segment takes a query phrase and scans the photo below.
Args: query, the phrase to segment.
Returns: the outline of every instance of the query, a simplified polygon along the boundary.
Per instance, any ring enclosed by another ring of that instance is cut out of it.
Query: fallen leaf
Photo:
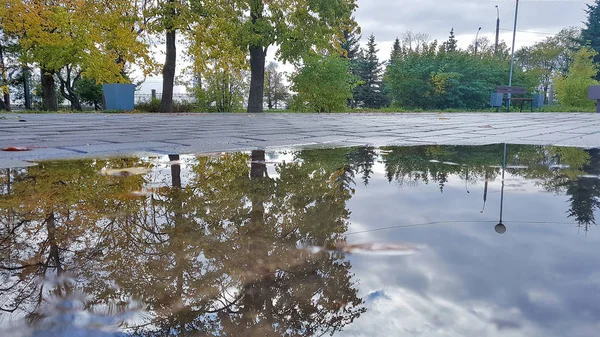
[[[125,177],[135,175],[142,175],[147,173],[151,170],[150,169],[145,167],[131,167],[133,168],[113,169],[109,169],[103,168],[99,173],[108,176],[118,176]]]
[[[450,120],[450,118],[439,118],[439,120]]]
[[[31,151],[32,149],[33,148],[23,147],[6,147],[8,148],[3,148],[2,151],[14,152],[25,151]]]

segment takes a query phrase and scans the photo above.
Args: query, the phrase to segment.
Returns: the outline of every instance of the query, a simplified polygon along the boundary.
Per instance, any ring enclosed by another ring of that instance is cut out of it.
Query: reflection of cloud
[[[391,299],[388,295],[387,296],[383,290],[379,290],[371,293],[367,296],[364,298],[365,302],[372,302],[377,300],[378,299]]]
[[[388,183],[383,175],[377,174],[367,187],[358,186],[356,194],[348,206],[352,213],[350,231],[437,221],[460,220],[465,222],[418,227],[408,227],[348,236],[349,242],[413,242],[429,246],[419,255],[398,258],[375,256],[349,256],[368,310],[340,336],[567,336],[596,337],[600,312],[600,275],[592,266],[600,265],[600,233],[591,233],[586,237],[577,235],[575,227],[552,225],[547,223],[566,222],[565,196],[539,192],[543,189],[521,178],[509,176],[510,184],[526,186],[528,193],[510,191],[505,194],[504,215],[509,231],[503,236],[498,236],[493,229],[499,213],[499,194],[488,194],[486,214],[480,214],[482,191],[474,188],[467,194],[456,176],[451,177],[442,196],[436,186],[400,187]],[[490,189],[500,188],[500,180],[490,184]]]
[[[354,336],[457,336],[525,336],[534,337],[548,335],[543,329],[523,321],[520,312],[513,308],[505,309],[497,307],[490,307],[486,303],[472,302],[456,302],[440,296],[423,296],[405,288],[394,287],[386,289],[385,296],[376,296],[376,300],[367,300],[367,314],[349,327],[343,335]],[[379,294],[385,292],[379,291],[372,294]]]

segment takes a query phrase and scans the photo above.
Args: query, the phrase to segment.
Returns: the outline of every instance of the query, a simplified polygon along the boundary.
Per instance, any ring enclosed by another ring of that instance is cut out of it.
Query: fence
[[[135,104],[151,102],[152,98],[156,98],[160,100],[162,96],[162,93],[155,93],[149,94],[135,93],[134,100]],[[173,93],[173,102],[182,102],[195,103],[196,99],[194,95],[185,93]]]

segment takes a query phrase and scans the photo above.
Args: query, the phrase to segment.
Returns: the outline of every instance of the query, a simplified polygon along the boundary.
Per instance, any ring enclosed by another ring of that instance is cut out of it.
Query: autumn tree
[[[146,18],[148,30],[152,33],[157,34],[164,34],[165,52],[165,58],[162,69],[162,93],[160,109],[161,112],[173,112],[173,92],[175,83],[175,79],[177,58],[177,32],[185,28],[186,29],[195,21],[194,14],[199,14],[202,10],[202,6],[200,1],[171,0],[158,0],[156,1],[144,2],[144,8],[143,13]]]
[[[598,81],[595,79],[598,73],[598,67],[592,59],[596,56],[596,52],[588,48],[583,48],[574,55],[574,59],[569,69],[568,74],[555,77],[554,82],[555,82],[556,94],[561,104],[572,107],[593,107],[595,103],[587,98],[589,86],[597,85]]]
[[[103,95],[102,86],[92,79],[84,77],[76,83],[74,89],[79,98],[85,103],[93,106],[95,110],[100,110],[103,105]]]
[[[146,73],[151,72],[152,66],[147,43],[138,33],[143,30],[143,19],[136,3],[128,0],[98,1],[34,1],[0,0],[0,17],[4,31],[17,40],[21,54],[21,62],[26,65],[35,63],[40,69],[45,108],[49,110],[57,110],[56,81],[57,75],[68,66],[71,77],[67,82],[67,75],[63,73],[61,84],[65,87],[65,93],[74,94],[67,87],[74,87],[79,74],[103,83],[117,83],[129,81],[124,75],[127,65],[135,63]]]
[[[249,57],[251,76],[248,103],[248,112],[263,112],[263,107],[266,54],[269,47],[278,45],[278,58],[283,61],[298,61],[312,50],[332,49],[339,44],[339,39],[351,20],[351,15],[356,7],[356,0],[326,0],[304,1],[279,0],[273,1],[251,0],[242,0],[224,1],[207,2],[203,8],[212,20],[202,21],[196,31],[205,33],[196,35],[206,46],[225,45],[234,45],[243,49]],[[215,34],[205,34],[210,30]]]
[[[553,84],[553,78],[560,75],[566,75],[577,48],[577,43],[579,35],[579,29],[571,27],[562,30],[556,35],[548,38],[531,46],[524,47],[518,50],[515,54],[515,59],[520,68],[536,77],[543,92],[546,96],[550,86]]]
[[[202,110],[221,112],[231,112],[243,109],[243,102],[246,91],[247,83],[247,76],[245,71],[233,70],[213,70],[211,76],[204,78],[200,78],[199,82],[193,89],[195,96]]]
[[[346,102],[353,97],[352,90],[358,83],[359,78],[350,74],[349,69],[349,61],[336,55],[315,55],[309,58],[306,58],[303,67],[299,69],[293,77],[292,90],[297,93],[292,99],[291,109],[298,111],[309,112],[330,112],[341,111],[346,108]]]
[[[271,62],[267,67],[265,71],[265,90],[264,94],[267,101],[267,107],[270,109],[279,108],[279,103],[286,100],[288,97],[288,91],[283,81],[283,73],[279,72],[277,63]]]

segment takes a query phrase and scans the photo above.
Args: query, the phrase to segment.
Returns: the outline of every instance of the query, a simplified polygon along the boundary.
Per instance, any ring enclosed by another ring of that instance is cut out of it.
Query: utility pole
[[[514,64],[515,44],[516,38],[517,24],[518,16],[519,0],[516,0],[515,18],[514,23],[513,39],[512,43],[511,58],[510,68],[509,83],[509,88],[513,87],[512,86],[513,72]],[[510,112],[511,100],[511,93],[508,93],[508,100],[507,107]]]
[[[495,46],[495,54],[497,57],[498,52],[499,38],[500,22],[499,9],[498,5],[496,5],[497,13],[496,29]]]

